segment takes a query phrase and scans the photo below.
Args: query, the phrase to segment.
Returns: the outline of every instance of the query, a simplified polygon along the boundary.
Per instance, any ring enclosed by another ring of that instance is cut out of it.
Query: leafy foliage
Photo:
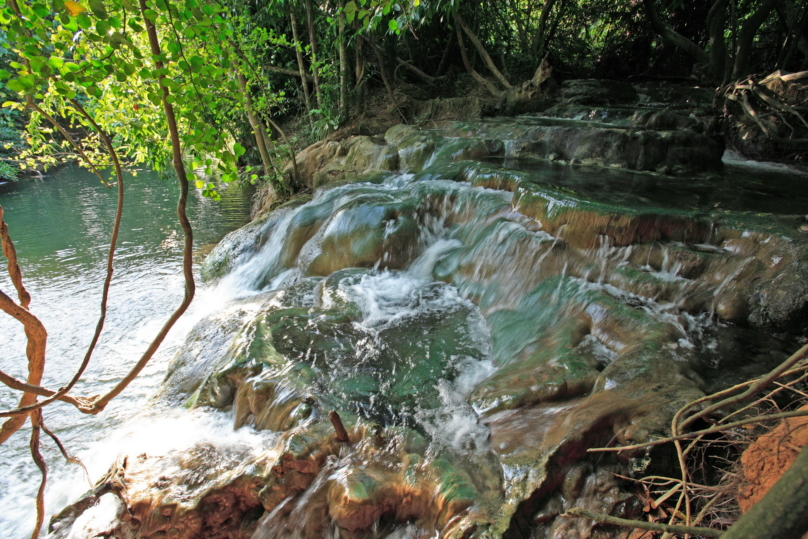
[[[52,164],[62,159],[69,143],[43,123],[47,116],[67,118],[86,154],[99,163],[105,164],[101,143],[90,120],[79,111],[85,107],[101,129],[112,134],[120,155],[135,163],[145,162],[162,171],[170,159],[166,121],[161,109],[163,87],[169,90],[168,100],[177,115],[183,149],[188,158],[204,163],[203,171],[208,176],[216,174],[225,182],[235,180],[237,160],[243,151],[230,135],[234,118],[243,113],[241,102],[232,98],[239,91],[231,71],[236,68],[233,25],[220,5],[192,0],[187,2],[149,1],[144,15],[161,30],[162,52],[154,55],[149,47],[145,30],[146,24],[136,4],[129,0],[89,0],[89,10],[77,3],[55,0],[50,7],[40,3],[16,3],[20,16],[7,3],[0,11],[0,22],[7,24],[7,39],[18,59],[9,63],[12,70],[0,74],[5,79],[5,87],[20,98],[6,106],[21,113],[25,108],[42,110],[30,115],[29,130],[31,149],[23,155],[29,167],[38,163]],[[207,197],[219,198],[211,182],[196,183]]]

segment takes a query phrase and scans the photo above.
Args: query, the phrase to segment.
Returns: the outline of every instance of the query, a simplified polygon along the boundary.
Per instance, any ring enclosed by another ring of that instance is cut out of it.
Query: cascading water
[[[78,502],[94,509],[61,518],[54,537],[83,537],[91,528],[133,538],[150,536],[267,538],[376,537],[392,538],[493,536],[588,537],[592,523],[570,523],[554,517],[575,504],[600,512],[629,514],[636,508],[631,495],[608,471],[628,472],[641,458],[587,457],[586,448],[609,443],[626,444],[665,434],[674,411],[711,388],[728,385],[768,367],[791,344],[762,330],[798,321],[801,307],[773,291],[797,289],[806,248],[798,226],[782,225],[786,218],[744,214],[774,201],[714,194],[666,199],[673,178],[600,169],[578,169],[516,155],[547,132],[533,118],[507,125],[499,121],[428,130],[398,129],[370,164],[396,149],[405,172],[376,173],[317,191],[310,201],[284,207],[226,238],[209,257],[204,272],[219,281],[211,294],[231,301],[197,325],[174,360],[154,406],[192,408],[193,417],[221,426],[224,417],[235,429],[234,438],[200,437],[184,445],[148,450],[112,467],[99,491]],[[337,410],[349,440],[339,440],[328,415]],[[598,174],[624,189],[598,192],[594,179]],[[125,500],[126,508],[105,498],[113,494]]]
[[[0,188],[0,202],[19,256],[24,282],[32,296],[31,308],[48,329],[48,357],[43,384],[56,388],[68,381],[81,360],[95,328],[106,265],[107,242],[115,210],[115,191],[102,186],[95,175],[74,166],[65,166],[39,180],[29,178]],[[131,367],[182,297],[180,231],[176,221],[177,185],[159,179],[155,173],[145,172],[126,176],[126,207],[141,209],[124,213],[105,329],[88,370],[76,388],[76,393],[87,396],[107,392]],[[171,428],[160,428],[158,435],[142,437],[112,434],[140,411],[163,379],[166,365],[181,344],[185,335],[200,318],[218,309],[218,298],[202,289],[186,316],[179,321],[159,352],[136,381],[99,416],[87,416],[60,402],[49,406],[44,415],[46,425],[59,436],[70,454],[81,457],[94,481],[107,470],[117,454],[135,446],[145,451],[150,443],[158,444],[182,433],[188,437],[182,418]],[[39,484],[39,471],[31,460],[28,440],[30,429],[26,427],[2,445],[0,463],[0,537],[16,539],[29,536],[35,520],[35,498]],[[223,188],[221,205],[192,193],[189,202],[189,215],[195,227],[195,259],[227,233],[243,225],[249,217],[249,195],[241,190]],[[79,466],[68,464],[47,437],[41,447],[49,467],[46,506],[50,514],[56,512],[88,490],[90,484]],[[24,336],[20,324],[7,316],[0,317],[0,369],[24,378],[26,371]],[[141,434],[153,420],[159,420],[163,412],[151,408],[138,423]],[[19,394],[0,391],[2,409],[15,407]],[[0,276],[0,290],[14,290],[6,275]]]

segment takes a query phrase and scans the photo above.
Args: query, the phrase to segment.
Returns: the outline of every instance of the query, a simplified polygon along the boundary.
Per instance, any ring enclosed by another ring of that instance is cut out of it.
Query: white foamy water
[[[206,410],[160,409],[152,408],[143,412],[111,433],[102,443],[94,444],[76,455],[86,466],[93,484],[101,478],[120,455],[146,455],[150,457],[161,457],[177,451],[186,452],[195,446],[209,444],[224,452],[236,451],[256,457],[272,445],[277,437],[275,433],[268,431],[258,432],[247,426],[234,430],[230,413]],[[54,481],[49,490],[46,502],[50,507],[63,507],[73,502],[88,490],[88,484],[83,472],[79,469],[73,476],[65,475]],[[73,524],[71,537],[88,538],[87,531],[95,529],[103,530],[115,517],[109,513],[117,509],[118,505],[108,500]],[[109,498],[106,494],[102,499]]]
[[[802,168],[780,163],[768,162],[763,162],[744,158],[736,152],[730,150],[726,150],[722,158],[724,164],[745,169],[751,172],[758,171],[777,172],[782,173],[804,175],[808,176],[808,170]]]
[[[57,388],[69,380],[85,352],[98,317],[109,229],[115,211],[114,192],[101,187],[93,174],[67,166],[41,180],[26,179],[0,195],[0,202],[16,246],[26,285],[32,297],[31,308],[48,330],[48,354],[43,385]],[[175,210],[177,186],[145,171],[136,177],[126,176],[127,198],[104,332],[85,373],[72,394],[87,396],[108,392],[132,367],[182,298],[181,245]],[[193,303],[139,377],[98,416],[88,416],[61,402],[51,404],[44,412],[45,424],[58,435],[71,455],[80,455],[96,476],[106,470],[113,460],[91,452],[108,445],[113,432],[138,412],[161,384],[169,360],[180,347],[188,330],[202,317],[219,309],[226,298],[200,287]],[[35,522],[35,498],[41,477],[29,453],[30,425],[26,425],[3,445],[0,466],[0,538],[29,538]],[[228,204],[216,204],[193,191],[189,201],[189,216],[195,229],[195,248],[217,241],[227,232],[244,224],[249,211],[249,199],[232,189],[221,190]],[[80,467],[66,463],[51,440],[42,435],[42,452],[49,467],[46,526],[51,513],[60,510],[69,497],[61,493],[69,485],[82,493],[89,488]],[[24,379],[26,371],[24,335],[18,322],[6,316],[0,317],[0,369]],[[15,407],[19,395],[2,389],[0,403],[3,409]],[[0,288],[7,292],[13,289],[4,273],[0,275]]]

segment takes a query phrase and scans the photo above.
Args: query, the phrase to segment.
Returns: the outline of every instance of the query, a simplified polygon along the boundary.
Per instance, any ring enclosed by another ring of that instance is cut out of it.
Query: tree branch
[[[19,321],[25,329],[27,341],[26,352],[28,360],[28,374],[27,383],[36,386],[40,385],[45,363],[45,354],[47,339],[47,331],[39,319],[28,310],[16,304],[13,300],[0,290],[0,309]],[[5,422],[0,429],[0,446],[25,423],[27,413],[19,412]],[[31,392],[24,392],[20,402],[20,409],[36,403],[36,394]]]
[[[190,305],[195,293],[195,284],[192,269],[193,235],[191,226],[186,213],[188,194],[188,181],[182,159],[180,138],[173,106],[168,100],[169,90],[162,82],[166,75],[162,74],[157,79],[162,91],[161,98],[169,131],[172,149],[172,161],[180,186],[180,195],[177,206],[177,213],[185,238],[183,253],[183,271],[185,283],[185,293],[181,303],[165,323],[136,364],[124,378],[108,393],[94,401],[92,413],[100,413],[109,402],[122,392],[137,377],[153,356],[164,340],[170,330]],[[152,54],[159,57],[161,52],[155,24],[144,14],[147,9],[146,0],[139,0],[139,7],[145,23]],[[160,61],[155,61],[155,67],[161,71],[164,64]]]
[[[694,42],[677,32],[669,25],[664,23],[657,10],[655,0],[643,0],[649,20],[655,32],[661,36],[666,41],[682,49],[696,60],[697,63],[707,65],[710,61],[709,54]]]
[[[476,72],[471,65],[469,61],[465,46],[464,47],[461,29],[460,25],[456,24],[455,26],[457,38],[464,66],[466,70],[478,83],[484,87],[495,97],[500,97],[500,92],[496,87],[496,86]]]
[[[507,88],[511,88],[512,86],[504,76],[497,68],[490,57],[488,53],[479,39],[465,23],[460,14],[456,12],[454,16],[455,22],[468,36],[482,58],[485,64],[494,76]]]
[[[2,251],[8,262],[8,273],[17,291],[20,303],[23,308],[28,309],[31,299],[30,295],[25,288],[22,279],[22,274],[17,259],[16,250],[8,232],[8,227],[4,220],[4,210],[0,205],[0,243],[2,243]]]

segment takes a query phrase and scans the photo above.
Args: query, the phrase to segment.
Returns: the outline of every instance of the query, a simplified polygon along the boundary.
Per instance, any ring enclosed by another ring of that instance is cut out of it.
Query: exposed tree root
[[[724,115],[730,116],[730,103],[737,103],[744,116],[748,121],[757,126],[766,138],[782,146],[802,150],[808,150],[808,138],[794,138],[795,128],[789,123],[788,119],[797,120],[803,127],[808,128],[808,121],[793,107],[779,99],[768,90],[764,85],[776,81],[783,83],[808,78],[808,71],[784,75],[779,70],[757,82],[751,78],[745,78],[729,84],[719,90],[718,95],[719,102],[723,101]],[[774,115],[791,131],[790,136],[783,136],[775,122],[766,117]]]
[[[574,508],[561,515],[562,517],[585,518],[618,526],[641,529],[660,532],[697,535],[713,538],[722,537],[723,532],[717,529],[675,525],[668,525],[657,523],[645,522],[619,518],[591,512],[578,508]]]
[[[728,420],[758,408],[767,402],[774,403],[774,397],[786,390],[793,391],[796,403],[805,398],[806,394],[794,387],[808,379],[808,345],[805,345],[765,376],[698,399],[681,408],[674,416],[671,426],[672,436],[639,444],[619,447],[593,448],[590,452],[613,452],[634,451],[673,442],[676,448],[681,475],[678,479],[656,476],[650,476],[637,480],[645,488],[645,511],[658,510],[663,505],[667,506],[667,512],[661,513],[670,517],[669,526],[680,520],[686,527],[694,526],[700,522],[724,500],[734,499],[736,492],[719,486],[700,485],[691,478],[692,466],[688,466],[688,458],[693,456],[694,448],[717,443],[705,440],[705,436],[723,434],[734,429],[769,423],[776,420],[808,416],[808,410],[804,409],[759,413],[733,421]],[[675,533],[695,534],[709,537],[701,532],[647,527],[643,524],[638,528]],[[685,432],[697,421],[706,419],[715,424],[711,427],[695,431]],[[791,519],[787,525],[795,528],[801,525],[798,517],[787,511],[783,519]],[[733,527],[724,537],[765,537],[762,535],[743,535]],[[692,514],[693,503],[700,499],[701,509],[694,518]],[[720,411],[733,410],[716,421],[710,418]],[[788,488],[792,490],[802,488],[801,484],[793,483]],[[675,496],[676,501],[673,507],[667,505]],[[582,511],[576,510],[576,516],[584,516]],[[784,506],[783,500],[782,496],[778,503]],[[697,412],[687,414],[700,407]]]

